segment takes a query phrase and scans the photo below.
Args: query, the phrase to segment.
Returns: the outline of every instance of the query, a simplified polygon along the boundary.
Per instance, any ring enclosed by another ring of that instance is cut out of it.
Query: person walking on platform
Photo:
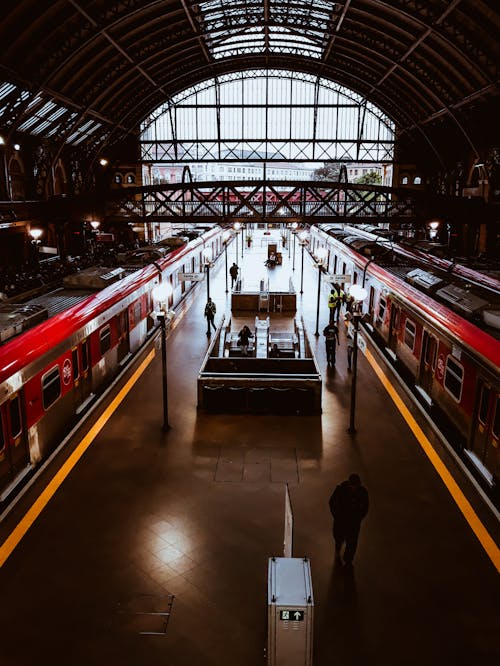
[[[337,325],[331,320],[323,330],[323,334],[325,337],[325,342],[327,361],[327,365],[335,365],[336,357],[336,347],[340,344],[339,339],[339,334]]]
[[[239,269],[238,265],[234,262],[230,268],[229,271],[231,278],[231,290],[233,287],[235,282],[237,281]]]
[[[361,523],[367,514],[369,507],[369,498],[367,490],[362,484],[358,474],[352,473],[348,479],[337,485],[329,500],[330,511],[333,517],[333,536],[335,544],[335,558],[340,558],[341,549],[345,542],[345,548],[343,560],[345,566],[351,566],[356,550]]]
[[[211,297],[209,297],[205,307],[204,314],[207,320],[207,336],[211,336],[211,331],[210,327],[212,326],[214,330],[216,330],[216,326],[214,322],[214,317],[216,313],[216,304],[212,301]]]
[[[328,302],[329,314],[330,322],[332,322],[336,319],[338,321],[340,313],[340,309],[345,297],[344,293],[339,284],[335,283],[332,288],[329,295]]]

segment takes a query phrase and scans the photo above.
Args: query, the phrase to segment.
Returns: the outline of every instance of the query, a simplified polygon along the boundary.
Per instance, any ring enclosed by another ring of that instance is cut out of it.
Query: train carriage
[[[131,274],[97,293],[90,294],[80,302],[4,343],[0,348],[0,500],[5,500],[15,485],[32,469],[45,459],[96,398],[111,382],[126,363],[147,341],[154,327],[152,289],[161,280],[171,285],[168,307],[174,307],[183,298],[188,288],[185,282],[178,279],[178,272],[202,272],[206,249],[215,260],[222,250],[222,229],[215,227],[164,258]]]
[[[356,243],[346,232],[334,227],[326,230],[312,226],[311,231],[311,250],[314,255],[320,247],[327,250],[327,270],[332,273],[348,274],[354,283],[361,284],[367,289],[368,299],[364,306],[364,323],[386,355],[450,437],[454,446],[471,468],[482,485],[488,490],[495,501],[499,502],[500,456],[499,440],[500,410],[498,406],[500,386],[499,372],[500,358],[500,343],[497,335],[487,327],[480,327],[477,317],[466,318],[436,299],[434,294],[424,293],[408,282],[402,274],[384,253],[377,254],[373,245],[365,245],[368,241]]]

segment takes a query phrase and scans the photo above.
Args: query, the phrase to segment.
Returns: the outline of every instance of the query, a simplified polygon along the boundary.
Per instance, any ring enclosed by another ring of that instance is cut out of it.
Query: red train
[[[460,285],[460,277],[451,278],[438,270],[420,270],[415,262],[410,262],[407,251],[399,259],[397,251],[382,244],[377,252],[377,243],[356,239],[331,225],[320,225],[311,227],[311,250],[313,254],[320,246],[328,250],[328,272],[351,275],[353,283],[363,284],[368,293],[367,302],[363,304],[364,320],[390,361],[394,363],[422,402],[444,429],[455,448],[496,503],[500,501],[500,406],[499,402],[500,380],[500,284],[492,290],[480,285],[471,288],[470,277]]]
[[[0,500],[5,500],[18,482],[37,465],[45,459],[75,423],[110,383],[130,357],[145,344],[155,324],[151,315],[154,308],[152,289],[158,283],[160,270],[163,282],[168,281],[172,289],[169,306],[173,307],[182,299],[189,283],[178,280],[178,272],[203,272],[203,251],[208,247],[215,259],[223,249],[221,227],[215,227],[183,247],[172,252],[166,257],[85,298],[78,303],[15,337],[0,346]]]

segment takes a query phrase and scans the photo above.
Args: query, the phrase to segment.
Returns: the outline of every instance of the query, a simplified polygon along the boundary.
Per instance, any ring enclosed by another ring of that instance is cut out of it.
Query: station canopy
[[[498,82],[500,14],[498,0],[346,0],[335,2],[320,0],[213,0],[193,2],[189,0],[76,0],[44,2],[37,0],[2,0],[0,11],[0,133],[24,132],[96,150],[137,132],[148,117],[187,88],[234,73],[252,70],[293,71],[331,81],[355,93],[381,111],[393,123],[399,136],[412,136],[415,143],[422,140],[438,152],[466,142],[478,152],[498,129]]]

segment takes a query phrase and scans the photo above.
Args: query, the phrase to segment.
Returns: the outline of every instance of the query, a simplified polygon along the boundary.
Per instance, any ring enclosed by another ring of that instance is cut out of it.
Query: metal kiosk
[[[267,662],[268,666],[312,666],[313,642],[313,612],[314,608],[310,562],[307,558],[285,558],[270,558],[268,570],[268,629]]]

